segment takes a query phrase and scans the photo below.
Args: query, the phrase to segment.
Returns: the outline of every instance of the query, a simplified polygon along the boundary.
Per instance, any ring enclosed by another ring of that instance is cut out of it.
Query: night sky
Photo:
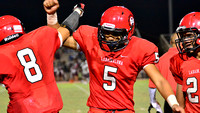
[[[151,41],[156,44],[158,43],[159,35],[161,34],[165,34],[169,33],[169,28],[168,5],[168,0],[59,0],[60,6],[58,12],[57,10],[60,24],[72,11],[75,4],[81,2],[85,4],[85,12],[83,16],[80,21],[80,25],[86,25],[97,26],[100,21],[101,16],[104,11],[108,8],[112,6],[117,5],[124,6],[131,10],[134,15],[136,26],[139,30],[143,38],[147,39]],[[42,6],[43,0],[1,0],[0,7],[0,15],[11,15],[15,16],[20,19],[23,23],[26,31],[30,31],[39,27],[46,24],[46,14]],[[200,0],[172,0],[173,14],[173,30],[176,29],[182,17],[186,14],[193,11],[200,11]]]

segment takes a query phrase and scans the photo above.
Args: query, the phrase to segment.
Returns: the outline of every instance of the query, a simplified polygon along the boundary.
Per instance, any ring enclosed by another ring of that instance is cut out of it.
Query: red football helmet
[[[25,33],[23,28],[21,24],[21,21],[15,17],[10,15],[4,15],[6,16],[1,16],[0,19],[0,44],[4,44],[9,42],[17,38],[18,38]]]
[[[180,22],[179,26],[176,31],[177,35],[178,35],[178,39],[174,42],[176,42],[176,45],[179,51],[179,53],[183,53],[193,51],[200,47],[200,12],[192,12],[184,16]]]
[[[128,43],[131,38],[132,34],[133,36],[135,26],[134,17],[131,11],[128,9],[122,6],[114,6],[112,7],[111,7],[104,12],[101,18],[100,24],[98,30],[98,39],[101,49],[109,52],[114,51],[118,51],[126,47]],[[121,36],[120,40],[116,41],[106,41],[105,36],[105,35],[108,31],[111,32],[116,35]]]

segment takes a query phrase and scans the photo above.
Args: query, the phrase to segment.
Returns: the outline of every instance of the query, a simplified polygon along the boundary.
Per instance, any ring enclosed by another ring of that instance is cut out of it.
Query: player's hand
[[[74,7],[73,11],[78,10],[81,12],[80,15],[80,17],[83,16],[84,10],[85,5],[82,3],[78,3],[80,4],[76,4]]]
[[[148,109],[148,113],[150,113],[150,110],[153,108],[155,108],[157,112],[158,113],[163,113],[159,103],[156,101],[157,102],[150,103],[150,105]]]
[[[172,106],[173,113],[185,113],[184,109],[180,106],[176,104]]]
[[[45,10],[47,14],[54,14],[57,10],[59,8],[59,4],[58,0],[44,0],[43,5]]]

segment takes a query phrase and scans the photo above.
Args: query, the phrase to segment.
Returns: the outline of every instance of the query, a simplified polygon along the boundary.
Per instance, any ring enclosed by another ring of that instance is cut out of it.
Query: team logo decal
[[[115,25],[110,23],[103,23],[102,27],[103,26],[104,27],[111,28],[115,28]]]
[[[130,25],[134,25],[134,19],[131,15],[130,19],[129,23],[130,21]]]
[[[15,33],[20,32],[24,31],[23,30],[21,25],[13,25],[14,31]]]

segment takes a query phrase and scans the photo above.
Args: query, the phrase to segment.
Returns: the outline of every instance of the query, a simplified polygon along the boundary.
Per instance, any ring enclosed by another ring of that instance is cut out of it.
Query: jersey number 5
[[[24,73],[28,81],[32,83],[42,80],[42,76],[43,76],[39,66],[40,65],[36,64],[36,58],[33,52],[30,48],[27,48],[23,49],[17,52],[17,56],[22,66],[24,66]],[[34,69],[36,74],[34,75],[33,76],[30,70],[30,69]],[[30,59],[30,61],[26,61],[25,57],[27,54]]]
[[[104,90],[108,91],[112,91],[115,90],[116,86],[116,81],[115,77],[108,76],[109,71],[110,72],[115,73],[117,73],[117,68],[115,67],[105,66],[104,71],[103,79],[107,81],[110,81],[111,83],[111,85],[106,84],[108,83],[103,83],[103,86]]]

